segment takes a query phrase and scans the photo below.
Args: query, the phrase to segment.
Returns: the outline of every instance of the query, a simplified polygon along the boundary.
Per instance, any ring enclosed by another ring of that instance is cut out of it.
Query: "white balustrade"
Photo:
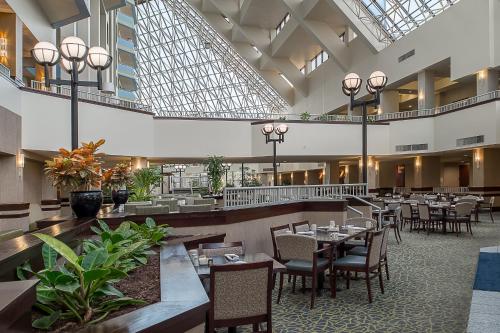
[[[224,208],[241,207],[249,207],[262,206],[292,201],[297,201],[315,199],[341,199],[345,196],[364,196],[368,193],[366,184],[333,184],[329,185],[315,185],[293,186],[277,186],[255,187],[224,188]]]

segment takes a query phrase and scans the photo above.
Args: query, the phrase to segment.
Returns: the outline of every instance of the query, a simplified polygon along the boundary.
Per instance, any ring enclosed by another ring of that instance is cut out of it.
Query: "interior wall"
[[[477,95],[477,90],[475,84],[458,84],[453,86],[448,90],[439,93],[439,103],[436,103],[436,106],[440,106],[453,103],[467,98],[472,97]]]
[[[443,163],[442,168],[441,185],[445,187],[458,187],[459,185],[459,165],[456,163]]]

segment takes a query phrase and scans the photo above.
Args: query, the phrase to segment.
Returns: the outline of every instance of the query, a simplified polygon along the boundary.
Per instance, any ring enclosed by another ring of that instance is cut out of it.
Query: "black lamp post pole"
[[[368,159],[367,146],[367,106],[372,105],[376,106],[380,104],[380,93],[377,89],[374,94],[374,98],[370,100],[362,100],[354,101],[354,94],[350,94],[351,102],[351,109],[360,106],[362,107],[362,179],[361,183],[368,183],[368,174],[367,163]]]
[[[242,169],[241,174],[242,172],[241,179],[241,186],[244,187],[245,183],[244,168],[244,164],[242,161],[241,166],[241,171]]]
[[[277,186],[278,184],[278,174],[277,170],[276,153],[276,147],[277,141],[275,140],[273,140],[273,179],[274,186]]]
[[[78,148],[79,144],[78,121],[78,86],[96,87],[101,90],[102,86],[102,79],[101,70],[98,70],[98,79],[96,82],[90,81],[79,81],[78,64],[76,60],[71,61],[73,70],[71,70],[71,80],[53,79],[49,79],[49,70],[47,65],[45,65],[45,76],[46,78],[45,83],[46,87],[50,87],[50,84],[70,86],[71,94],[71,147],[73,150]]]

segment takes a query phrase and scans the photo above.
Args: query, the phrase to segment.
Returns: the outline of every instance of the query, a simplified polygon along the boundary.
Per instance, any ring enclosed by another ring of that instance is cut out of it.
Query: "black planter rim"
[[[91,190],[87,191],[72,191],[69,193],[90,193],[94,192],[95,193],[99,192],[101,193],[104,191],[100,190]]]

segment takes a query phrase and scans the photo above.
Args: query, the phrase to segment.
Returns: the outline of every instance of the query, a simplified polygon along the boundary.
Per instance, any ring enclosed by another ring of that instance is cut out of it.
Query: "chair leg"
[[[385,268],[387,280],[390,280],[388,265],[388,261],[387,256],[384,261],[385,261],[384,266],[385,264]]]
[[[337,276],[337,271],[334,267],[332,270],[331,277],[331,290],[332,298],[336,298],[336,294]]]
[[[382,276],[382,269],[381,265],[379,265],[378,272],[379,283],[382,294],[384,293],[383,279]]]
[[[281,297],[283,286],[283,275],[285,275],[281,272],[278,274],[280,274],[279,289],[278,291],[277,304],[279,304]]]
[[[292,282],[293,280],[292,289],[292,293],[295,293],[296,287],[296,275],[293,275]]]
[[[313,271],[312,282],[311,302],[311,304],[310,308],[312,309],[314,308],[315,298],[316,297],[317,281],[318,279],[317,272]]]
[[[347,271],[346,276],[346,289],[350,289],[350,271]]]
[[[369,272],[366,272],[366,278],[365,276],[366,281],[368,296],[369,303],[372,303],[372,297],[371,288],[371,284]]]
[[[260,330],[259,324],[254,323],[252,326],[253,326],[253,332],[259,332]]]
[[[301,275],[302,285],[302,293],[305,293],[306,287],[306,278],[304,274],[302,277]]]
[[[400,242],[402,242],[402,239],[401,234],[399,229],[397,229],[397,232]]]
[[[492,208],[490,208],[489,212],[492,223],[494,223],[493,212]]]
[[[398,233],[398,227],[396,224],[394,227],[394,232],[397,243],[399,244]]]
[[[272,288],[274,291],[276,284],[276,279],[277,275],[276,277],[277,274],[275,273],[274,272],[272,276],[273,282],[273,288]]]
[[[469,221],[467,222],[469,227],[469,231],[472,237],[472,235],[473,235],[471,222]]]

